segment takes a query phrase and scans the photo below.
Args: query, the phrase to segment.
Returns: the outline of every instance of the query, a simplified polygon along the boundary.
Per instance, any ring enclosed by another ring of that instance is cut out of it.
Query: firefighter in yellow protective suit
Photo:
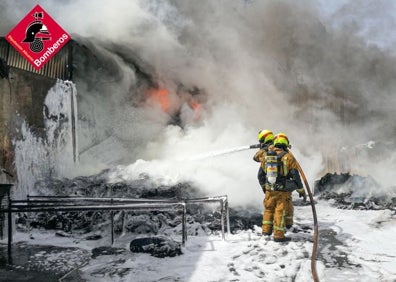
[[[260,144],[260,148],[255,154],[253,157],[253,160],[262,164],[263,163],[269,146],[273,144],[274,135],[273,135],[272,131],[265,129],[266,130],[261,130],[258,134],[258,140]],[[266,180],[265,173],[261,164],[258,171],[258,180],[260,185],[263,190],[264,194],[265,192],[265,186]]]
[[[266,193],[266,174],[264,170],[265,168],[265,157],[268,151],[269,147],[273,145],[274,136],[272,131],[267,129],[263,129],[258,134],[258,140],[261,146],[259,150],[254,154],[253,161],[260,162],[260,166],[258,172],[258,180],[261,187],[264,193]],[[285,225],[287,229],[291,228],[293,224],[294,210],[291,193],[290,191],[286,204]],[[263,201],[264,208],[265,206],[265,198]],[[263,215],[263,221],[264,219],[264,213]]]
[[[289,143],[287,136],[283,133],[279,133],[274,136],[273,146],[268,148],[264,162],[264,170],[266,173],[266,194],[264,202],[265,211],[263,216],[262,229],[264,235],[271,235],[273,232],[274,241],[281,242],[290,241],[290,238],[285,237],[286,218],[288,206],[290,205],[289,200],[291,203],[291,192],[295,190],[298,192],[300,197],[306,197],[305,191],[298,171],[298,166],[292,154],[288,153]]]

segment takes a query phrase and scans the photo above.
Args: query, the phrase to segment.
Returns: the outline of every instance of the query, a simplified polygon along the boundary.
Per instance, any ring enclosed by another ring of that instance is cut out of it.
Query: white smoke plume
[[[96,152],[105,152],[114,166],[122,156],[122,164],[134,163],[127,169],[135,171],[147,171],[176,180],[192,178],[215,194],[228,194],[244,203],[256,201],[261,192],[255,177],[258,165],[252,161],[253,150],[187,164],[188,157],[256,143],[257,132],[264,128],[285,132],[289,137],[295,154],[311,183],[327,166],[326,161],[329,157],[337,160],[348,159],[337,170],[363,171],[367,172],[380,170],[370,154],[377,153],[388,163],[387,155],[396,147],[394,142],[396,118],[394,114],[396,82],[396,60],[392,48],[396,42],[394,38],[380,35],[395,29],[395,15],[390,13],[395,4],[391,1],[342,1],[331,5],[324,1],[250,1],[246,0],[198,1],[171,0],[131,1],[22,1],[3,0],[0,4],[0,32],[6,34],[37,2],[64,28],[76,39],[90,47],[105,63],[94,71],[85,69],[83,63],[76,66],[77,87],[79,102],[81,161],[99,169],[110,164]],[[141,90],[153,81],[154,85],[169,89],[173,112],[164,113],[158,105],[142,101]],[[202,112],[198,121],[191,118],[193,113],[178,93],[181,84],[188,90],[196,87],[201,90]],[[151,75],[150,83],[142,86],[140,69],[130,65],[132,61],[144,67],[143,73]],[[355,146],[370,141],[376,141],[375,151],[356,150]],[[179,110],[182,127],[169,124],[174,113]],[[393,183],[389,174],[381,175],[379,181],[386,187]],[[97,151],[92,150],[94,136],[98,140]],[[87,123],[83,120],[94,120],[95,124]],[[394,169],[394,163],[390,162],[390,169]]]

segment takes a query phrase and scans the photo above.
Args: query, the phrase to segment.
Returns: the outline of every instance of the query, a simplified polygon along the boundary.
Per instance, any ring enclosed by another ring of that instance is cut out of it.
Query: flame
[[[202,115],[203,109],[203,104],[196,98],[190,95],[182,93],[178,95],[176,95],[165,88],[152,88],[146,91],[146,103],[152,106],[161,108],[162,111],[171,115],[177,114],[181,109],[181,104],[186,103],[192,111],[192,120],[195,121],[200,120]]]
[[[168,112],[170,110],[171,104],[170,98],[169,95],[169,91],[166,89],[153,89],[148,92],[149,100],[151,102],[153,102],[159,105],[164,112]]]
[[[194,111],[193,120],[197,120],[200,119],[203,107],[202,108],[202,104],[195,100],[191,100],[189,101],[189,105]]]

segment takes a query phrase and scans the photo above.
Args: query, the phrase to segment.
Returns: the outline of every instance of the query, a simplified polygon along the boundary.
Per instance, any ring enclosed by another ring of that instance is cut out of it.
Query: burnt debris
[[[35,189],[37,196],[42,195],[93,197],[98,198],[105,197],[161,200],[185,200],[206,197],[193,183],[186,182],[173,185],[158,185],[147,175],[142,175],[136,180],[111,183],[107,181],[110,170],[106,170],[99,174],[91,176],[80,176],[73,179],[57,179],[47,180],[36,183]],[[70,212],[59,211],[57,212],[46,212],[26,213],[19,213],[16,219],[17,227],[21,230],[27,230],[31,228],[41,228],[81,234],[86,237],[92,234],[96,234],[103,225],[109,224],[109,211],[100,211]],[[138,236],[163,234],[168,232],[175,233],[181,232],[180,225],[182,221],[182,216],[177,210],[139,211],[121,211],[114,211],[114,234],[122,234],[122,232],[129,232]],[[219,233],[221,229],[221,212],[218,203],[189,203],[187,207],[187,234],[193,235]],[[230,212],[230,220],[231,232],[250,229],[255,225],[261,225],[261,211],[250,207],[247,213],[245,207],[231,207]]]
[[[371,191],[377,191],[382,187],[370,176],[365,177],[357,175],[352,175],[348,173],[343,173],[339,174],[335,173],[328,173],[322,177],[322,178],[315,182],[315,195],[317,195],[319,199],[327,200],[331,200],[332,204],[338,208],[347,209],[372,210],[389,209],[395,210],[396,198],[383,193],[374,193]]]

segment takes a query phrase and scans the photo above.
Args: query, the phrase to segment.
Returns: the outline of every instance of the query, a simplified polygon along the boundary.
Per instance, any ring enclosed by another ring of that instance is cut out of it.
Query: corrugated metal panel
[[[71,40],[60,50],[52,57],[50,61],[45,64],[39,71],[35,70],[31,64],[14,48],[2,37],[0,40],[0,57],[4,58],[8,66],[16,68],[46,76],[51,78],[55,78],[65,80],[71,80],[72,74],[72,63],[71,65],[72,47],[73,41]]]

